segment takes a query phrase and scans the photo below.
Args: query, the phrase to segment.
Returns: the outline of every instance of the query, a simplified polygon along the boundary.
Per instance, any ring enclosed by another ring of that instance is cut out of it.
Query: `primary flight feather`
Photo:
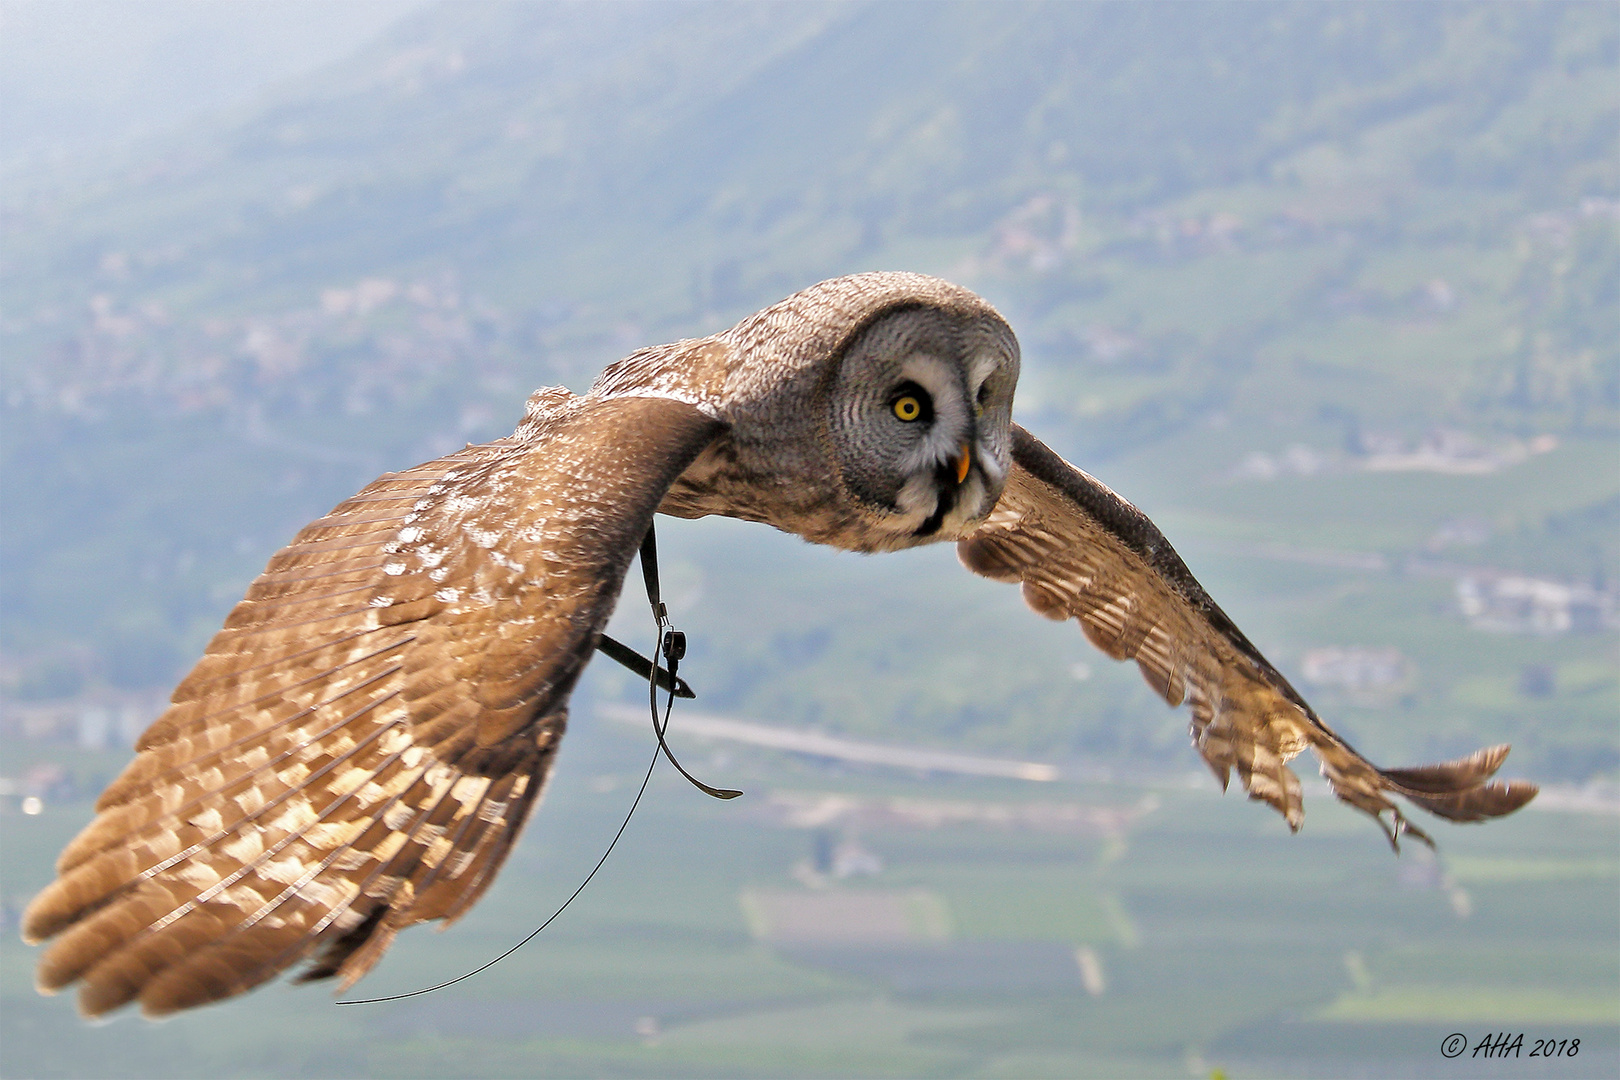
[[[1506,746],[1441,765],[1382,771],[1336,736],[1206,594],[1162,535],[1140,512],[1011,421],[1020,356],[1013,332],[989,304],[963,288],[923,275],[875,272],[818,283],[711,337],[641,350],[610,366],[583,397],[555,387],[535,392],[514,435],[381,478],[306,528],[270,561],[97,804],[97,816],[59,857],[58,876],[24,912],[24,938],[52,942],[38,965],[42,991],[80,984],[80,1009],[95,1016],[136,1000],[158,1016],[240,993],[307,959],[302,979],[359,980],[406,925],[463,914],[490,885],[543,791],[567,720],[567,701],[611,614],[630,562],[657,512],[690,518],[716,514],[762,522],[817,543],[872,553],[949,540],[972,572],[1019,584],[1031,608],[1053,619],[1077,618],[1088,640],[1116,659],[1135,659],[1150,685],[1172,705],[1190,704],[1194,744],[1224,785],[1234,769],[1249,795],[1275,806],[1296,830],[1303,818],[1300,784],[1286,761],[1309,748],[1338,798],[1377,818],[1393,843],[1404,833],[1427,839],[1390,799],[1394,794],[1449,820],[1475,821],[1515,811],[1537,792],[1531,783],[1492,781]]]

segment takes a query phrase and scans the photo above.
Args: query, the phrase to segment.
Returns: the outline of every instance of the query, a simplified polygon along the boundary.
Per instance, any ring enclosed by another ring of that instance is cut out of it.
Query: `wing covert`
[[[1028,606],[1051,619],[1077,618],[1088,640],[1116,660],[1134,659],[1149,685],[1172,705],[1189,704],[1193,742],[1224,787],[1234,769],[1251,797],[1271,804],[1296,831],[1304,819],[1300,782],[1286,762],[1309,747],[1337,797],[1376,818],[1394,845],[1403,832],[1430,841],[1387,796],[1395,793],[1440,816],[1459,821],[1476,821],[1509,813],[1530,800],[1538,789],[1523,781],[1489,782],[1509,749],[1498,745],[1455,762],[1401,770],[1380,770],[1335,734],[1210,598],[1157,528],[1136,508],[1089,475],[1069,464],[1020,426],[1014,424],[1013,465],[1002,496],[983,525],[957,545],[960,559],[970,570],[993,579],[1020,583]]]
[[[57,876],[23,916],[26,939],[56,938],[39,963],[38,985],[49,992],[80,981],[82,1011],[94,1016],[138,998],[147,1014],[158,1015],[240,993],[313,954],[305,979],[338,976],[349,986],[377,961],[400,929],[419,921],[458,917],[486,890],[542,792],[566,723],[566,702],[618,597],[626,570],[666,489],[723,426],[691,405],[654,397],[577,398],[563,390],[542,390],[515,435],[381,478],[302,530],[266,567],[138,746],[138,756],[97,802],[97,816],[61,854]]]

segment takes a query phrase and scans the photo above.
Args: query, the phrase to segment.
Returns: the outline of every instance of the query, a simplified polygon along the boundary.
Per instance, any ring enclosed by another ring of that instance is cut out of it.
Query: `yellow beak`
[[[964,443],[960,449],[958,459],[956,463],[956,480],[959,485],[964,482],[969,472],[971,465],[970,446]]]

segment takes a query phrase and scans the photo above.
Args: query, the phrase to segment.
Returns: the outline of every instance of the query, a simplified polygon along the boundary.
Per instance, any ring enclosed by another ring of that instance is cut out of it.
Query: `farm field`
[[[1512,1030],[1533,1038],[1581,1039],[1575,1059],[1492,1061],[1491,1076],[1600,1076],[1620,1068],[1620,936],[1612,905],[1620,875],[1620,815],[1531,810],[1483,829],[1437,826],[1439,859],[1416,847],[1395,858],[1376,829],[1313,788],[1299,837],[1265,808],[1218,795],[1207,773],[1143,783],[1017,783],[864,772],[749,748],[678,740],[698,773],[748,790],[742,801],[715,805],[664,769],[603,872],[541,938],[481,976],[422,999],[336,1008],[322,987],[266,987],[250,997],[153,1025],[130,1015],[82,1029],[69,1001],[38,998],[28,985],[34,953],[8,933],[0,947],[0,1068],[15,1076],[820,1076],[1302,1076],[1462,1076],[1439,1052],[1445,1036]],[[551,793],[490,896],[448,933],[411,930],[351,997],[409,992],[473,968],[537,926],[588,872],[632,798],[651,738],[581,710]],[[0,818],[9,922],[89,807],[78,802]],[[69,769],[104,769],[99,756],[55,748]],[[32,745],[4,747],[9,761],[42,752]]]

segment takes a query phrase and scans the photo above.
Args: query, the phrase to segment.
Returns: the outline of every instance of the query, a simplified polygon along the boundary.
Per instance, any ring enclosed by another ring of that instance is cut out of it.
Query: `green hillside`
[[[4,395],[0,658],[12,699],[163,687],[180,674],[261,562],[300,525],[376,474],[510,431],[526,392],[547,382],[582,388],[601,366],[637,345],[707,332],[820,277],[883,266],[940,273],[980,290],[1008,314],[1026,350],[1019,418],[1158,518],[1223,605],[1291,673],[1313,647],[1399,647],[1411,673],[1396,690],[1312,694],[1381,759],[1515,741],[1523,769],[1566,780],[1612,773],[1620,757],[1611,719],[1620,696],[1613,631],[1546,637],[1480,632],[1460,615],[1455,584],[1470,569],[1546,576],[1611,595],[1619,576],[1613,510],[1620,493],[1620,16],[1607,4],[460,5],[423,10],[374,46],[263,104],[97,161],[5,176],[0,318]],[[1180,720],[1072,635],[1027,617],[1013,592],[964,578],[946,550],[866,563],[711,522],[678,533],[671,556],[701,587],[687,612],[706,708],[888,737],[1036,754],[1189,764]],[[1424,439],[1467,443],[1489,473],[1367,471],[1376,459],[1415,453]]]

